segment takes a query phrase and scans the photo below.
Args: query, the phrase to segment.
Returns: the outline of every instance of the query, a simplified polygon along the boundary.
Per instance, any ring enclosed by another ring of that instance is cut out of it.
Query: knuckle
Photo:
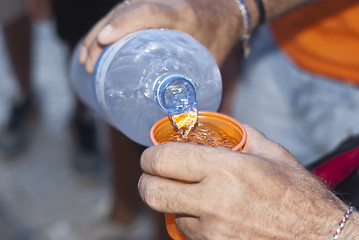
[[[88,48],[91,44],[92,40],[88,35],[87,37],[85,37],[82,41],[82,45]]]
[[[144,201],[147,205],[154,209],[158,209],[159,200],[157,188],[155,187],[155,183],[151,180],[149,178],[143,177],[141,184],[143,185],[141,189],[141,194]]]
[[[177,190],[179,191],[174,191],[170,193],[169,198],[175,200],[171,202],[171,208],[173,208],[173,210],[178,209],[180,209],[184,207],[191,199],[185,191]]]
[[[163,7],[163,5],[159,4],[150,1],[148,2],[142,2],[137,4],[137,9],[139,9],[143,15],[148,16],[156,17],[157,16],[162,13],[161,10]]]
[[[271,140],[272,148],[271,146],[272,151],[276,153],[276,155],[284,157],[288,157],[291,156],[290,152],[280,144],[276,142],[272,141]]]
[[[164,171],[165,165],[171,153],[171,149],[166,146],[168,145],[161,145],[161,147],[155,152],[154,161],[151,161],[151,169],[153,173],[157,175],[161,175]]]
[[[142,5],[142,10],[145,12],[143,13],[154,14],[157,12],[158,8],[156,4],[153,4],[147,3]]]
[[[95,41],[91,44],[90,45],[88,51],[91,56],[95,55],[98,51],[98,46],[97,41]]]

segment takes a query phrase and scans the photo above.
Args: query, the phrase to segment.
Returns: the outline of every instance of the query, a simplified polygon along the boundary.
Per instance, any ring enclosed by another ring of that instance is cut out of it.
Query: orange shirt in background
[[[327,76],[353,84],[359,85],[359,0],[324,0],[313,3],[307,5],[286,15],[271,23],[274,37],[276,41],[291,59],[302,68],[317,74]]]

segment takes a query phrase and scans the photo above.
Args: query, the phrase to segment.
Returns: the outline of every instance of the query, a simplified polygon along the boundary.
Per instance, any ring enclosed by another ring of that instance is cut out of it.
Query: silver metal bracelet
[[[238,6],[240,11],[243,18],[243,32],[239,39],[243,41],[243,46],[244,56],[247,57],[249,56],[250,52],[250,47],[249,42],[251,35],[251,21],[250,14],[244,0],[235,0]]]

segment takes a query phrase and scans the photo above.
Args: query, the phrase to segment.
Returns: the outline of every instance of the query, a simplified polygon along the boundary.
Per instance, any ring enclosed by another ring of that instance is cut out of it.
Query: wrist
[[[249,12],[250,19],[251,23],[250,32],[251,32],[260,24],[259,22],[260,16],[258,7],[254,0],[244,0],[244,2],[246,5]]]
[[[341,220],[345,213],[348,208],[345,204],[342,204],[333,199],[327,199],[323,202],[319,202],[309,208],[313,211],[306,212],[303,220],[304,222],[301,231],[299,231],[304,238],[305,239],[328,239],[332,240],[333,235],[334,235]],[[316,205],[319,203],[321,205]]]
[[[357,240],[359,237],[359,213],[358,211],[354,211],[348,219],[346,225],[343,229],[341,235],[340,233],[339,239],[352,240]]]
[[[305,182],[299,184],[295,189],[295,194],[290,194],[291,192],[286,193],[285,197],[282,201],[283,206],[287,209],[297,208],[300,207],[301,211],[293,211],[291,217],[287,217],[286,222],[281,223],[287,226],[285,229],[292,229],[295,225],[295,230],[291,233],[299,239],[311,239],[315,240],[322,239],[332,239],[339,224],[349,207],[337,197],[329,190],[325,188],[322,184],[318,184],[317,179],[307,176]]]
[[[240,22],[243,23],[239,26],[241,30],[242,31],[238,31],[242,39],[244,35],[249,34],[260,24],[260,11],[257,4],[256,4],[255,0],[234,0],[234,2],[236,2],[239,13]]]
[[[262,23],[266,20],[266,16],[264,4],[261,0],[234,0],[237,4],[239,12],[239,20],[240,24],[239,29],[239,39],[242,41],[244,56],[248,57],[250,53],[250,38],[252,33],[257,26]]]

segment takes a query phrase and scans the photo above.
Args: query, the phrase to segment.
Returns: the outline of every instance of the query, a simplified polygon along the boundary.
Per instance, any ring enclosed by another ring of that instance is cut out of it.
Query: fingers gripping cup
[[[156,122],[151,129],[150,136],[154,145],[162,144],[163,143],[176,141],[177,142],[186,142],[217,147],[226,147],[236,151],[242,150],[247,138],[247,134],[245,128],[236,120],[226,115],[215,112],[203,111],[199,111],[198,120],[198,124],[184,140],[181,135],[168,117],[165,117]],[[167,233],[175,240],[184,240],[188,239],[178,229],[175,222],[176,214],[165,214]]]

